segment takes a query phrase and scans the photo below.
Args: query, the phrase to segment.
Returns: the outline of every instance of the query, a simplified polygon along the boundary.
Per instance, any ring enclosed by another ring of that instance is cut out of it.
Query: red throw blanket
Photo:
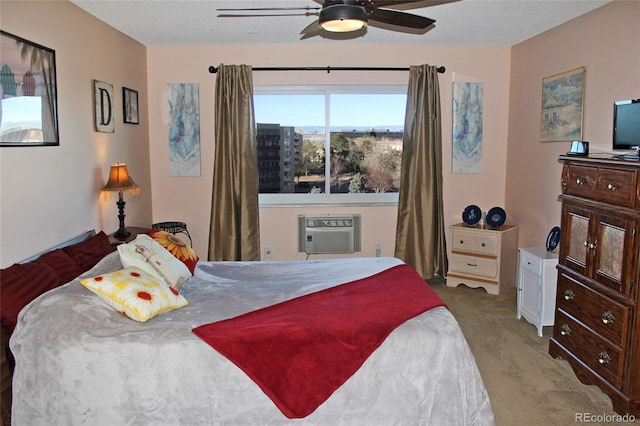
[[[229,319],[193,328],[193,332],[239,367],[254,380],[288,418],[301,418],[310,414],[359,369],[366,360],[394,329],[406,321],[434,307],[446,305],[410,265],[403,264],[388,269],[372,276],[303,296]]]

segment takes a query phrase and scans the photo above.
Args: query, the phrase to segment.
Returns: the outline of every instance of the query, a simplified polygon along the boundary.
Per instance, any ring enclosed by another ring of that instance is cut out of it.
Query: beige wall
[[[60,147],[0,147],[0,265],[4,267],[90,229],[112,232],[118,228],[116,198],[108,199],[99,191],[106,182],[110,165],[118,161],[126,162],[132,176],[141,187],[141,196],[136,199],[126,199],[126,224],[151,224],[151,200],[148,147],[147,94],[147,75],[145,47],[120,33],[66,1],[4,1],[0,2],[0,27],[5,31],[55,50],[56,54]],[[113,83],[115,99],[115,133],[99,133],[94,131],[93,106],[93,79]],[[138,90],[142,114],[140,125],[123,124],[121,91],[123,86]]]
[[[144,47],[68,3],[59,1],[32,2],[0,1],[0,25],[3,30],[57,50],[58,98],[61,146],[34,148],[0,148],[0,263],[3,267],[90,228],[112,231],[117,228],[115,201],[99,194],[111,163],[124,160],[143,191],[139,199],[127,199],[127,225],[143,225],[166,220],[187,221],[197,252],[206,258],[214,145],[213,102],[215,76],[208,73],[208,65],[246,63],[258,66],[316,65],[401,66],[424,63],[447,66],[447,73],[440,76],[443,116],[445,214],[448,224],[460,221],[461,210],[471,203],[482,207],[505,206],[509,219],[520,226],[520,245],[542,245],[550,228],[558,223],[559,166],[557,156],[567,151],[568,143],[538,143],[541,88],[541,78],[583,65],[587,67],[584,138],[592,143],[592,150],[609,151],[611,128],[611,106],[614,100],[640,96],[640,2],[617,1],[512,48],[413,45],[407,46],[333,44],[316,46],[312,41],[290,45]],[[373,256],[376,242],[382,244],[383,255],[392,255],[396,216],[396,207],[348,207],[320,208],[261,208],[262,244],[274,247],[274,259],[302,258],[295,248],[295,218],[298,213],[353,212],[363,214],[363,256]],[[200,84],[202,159],[201,177],[169,177],[165,84],[181,82]],[[451,174],[451,84],[454,78],[484,83],[484,142],[482,174]],[[118,106],[123,85],[140,91],[141,125],[123,125],[121,108],[116,107],[116,133],[98,133],[93,130],[92,79],[113,83]],[[256,85],[307,84],[406,84],[406,73],[311,73],[262,73],[255,73]]]
[[[615,1],[590,13],[515,46],[512,50],[507,176],[506,209],[520,227],[519,246],[543,246],[551,228],[560,224],[560,204],[557,200],[560,190],[561,165],[556,159],[569,150],[570,142],[539,142],[542,78],[582,66],[586,67],[584,110],[583,139],[589,141],[591,153],[611,152],[613,101],[640,97],[640,1]]]
[[[292,45],[227,45],[148,47],[150,149],[154,207],[153,221],[177,220],[186,222],[193,237],[195,250],[203,257],[207,255],[214,146],[213,108],[215,75],[208,73],[209,65],[246,63],[255,66],[403,66],[425,63],[447,66],[446,74],[440,74],[443,137],[445,212],[448,223],[460,222],[462,210],[469,204],[477,204],[486,210],[494,206],[505,206],[506,149],[509,93],[510,48],[411,45],[407,46],[377,45],[364,47],[343,42],[329,45],[317,45],[305,42]],[[260,210],[261,244],[273,247],[273,260],[303,259],[305,255],[297,253],[297,213],[361,213],[363,226],[362,256],[375,256],[375,243],[381,243],[383,256],[393,256],[396,216],[396,206],[359,207],[355,206],[310,207],[264,207]],[[202,172],[200,177],[169,177],[166,96],[166,84],[179,82],[199,84],[200,101]],[[453,78],[482,82],[484,86],[484,133],[483,172],[479,174],[451,174],[451,102]],[[401,72],[254,72],[254,85],[408,84],[408,73]]]

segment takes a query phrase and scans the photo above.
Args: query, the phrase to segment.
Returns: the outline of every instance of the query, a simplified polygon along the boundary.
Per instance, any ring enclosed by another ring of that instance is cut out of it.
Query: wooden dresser
[[[640,416],[640,315],[638,311],[638,286],[640,266],[640,244],[638,234],[640,222],[640,162],[632,161],[562,156],[563,168],[561,180],[562,186],[562,210],[555,320],[553,335],[550,341],[549,352],[554,358],[560,356],[569,362],[579,380],[585,384],[596,385],[611,398],[614,410],[619,413]]]

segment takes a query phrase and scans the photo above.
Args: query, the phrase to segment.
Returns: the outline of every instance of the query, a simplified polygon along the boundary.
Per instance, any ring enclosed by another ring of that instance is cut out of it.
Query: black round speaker
[[[469,205],[463,210],[462,215],[462,219],[465,224],[472,226],[478,223],[482,219],[482,214],[481,210],[478,206],[474,205]]]
[[[503,208],[497,207],[492,207],[487,213],[486,218],[486,222],[489,226],[493,228],[497,228],[501,226],[505,223],[506,219],[506,213]]]

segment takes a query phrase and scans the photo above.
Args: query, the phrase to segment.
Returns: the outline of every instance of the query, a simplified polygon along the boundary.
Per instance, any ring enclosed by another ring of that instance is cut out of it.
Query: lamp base
[[[131,233],[128,229],[121,227],[113,234],[113,237],[120,239],[124,239],[130,236],[132,234]]]
[[[124,239],[130,236],[131,232],[126,229],[124,221],[125,217],[124,210],[126,202],[123,199],[123,193],[121,190],[119,193],[119,200],[117,204],[119,211],[119,216],[118,214],[119,222],[119,229],[112,235],[118,239]]]

